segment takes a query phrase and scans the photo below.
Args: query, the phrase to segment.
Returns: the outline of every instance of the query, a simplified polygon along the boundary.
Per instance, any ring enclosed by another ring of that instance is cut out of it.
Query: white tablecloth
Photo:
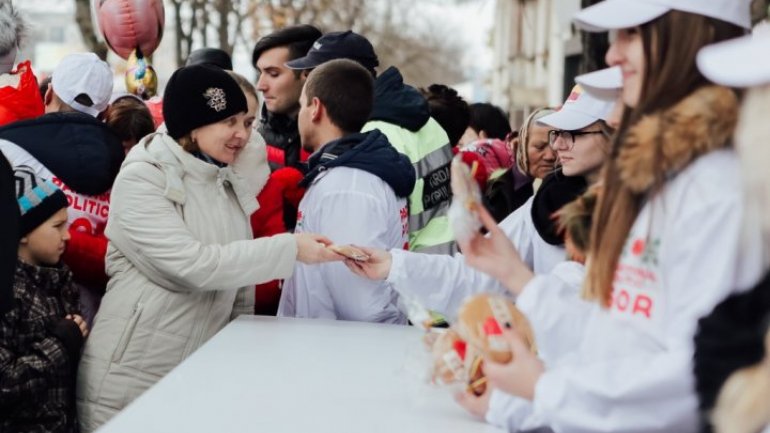
[[[216,432],[313,433],[334,432],[377,433],[427,432],[446,433],[497,433],[501,431],[472,417],[454,402],[449,390],[425,384],[426,354],[421,342],[421,331],[412,327],[352,322],[241,316],[101,429],[102,433],[173,433]]]

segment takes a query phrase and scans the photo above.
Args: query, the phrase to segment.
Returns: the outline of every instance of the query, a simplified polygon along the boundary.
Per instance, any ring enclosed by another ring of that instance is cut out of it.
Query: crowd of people
[[[483,362],[489,385],[481,395],[461,390],[455,400],[473,416],[511,431],[597,432],[770,432],[769,279],[770,223],[765,214],[770,197],[763,142],[770,134],[762,115],[770,104],[769,31],[751,30],[750,0],[606,0],[577,12],[572,22],[583,31],[611,33],[605,69],[576,77],[576,85],[560,107],[535,107],[520,125],[511,125],[508,113],[489,103],[468,103],[446,84],[411,87],[393,65],[384,70],[367,36],[349,30],[324,33],[311,24],[287,26],[259,39],[252,50],[256,84],[234,71],[229,54],[213,47],[195,50],[167,82],[162,97],[150,102],[113,88],[113,70],[92,52],[64,56],[48,80],[37,81],[28,60],[17,58],[27,24],[9,2],[0,3],[0,195],[4,228],[0,236],[0,431],[95,432],[240,314],[256,314],[410,325],[406,303],[417,303],[453,322],[464,299],[480,292],[508,296],[530,322],[538,352],[529,351],[518,332],[506,322],[502,335],[513,356],[509,363]],[[469,166],[483,199],[476,212],[483,229],[455,241],[449,210],[452,199],[450,164],[456,158]],[[366,257],[355,259],[340,254],[339,245],[356,246]]]

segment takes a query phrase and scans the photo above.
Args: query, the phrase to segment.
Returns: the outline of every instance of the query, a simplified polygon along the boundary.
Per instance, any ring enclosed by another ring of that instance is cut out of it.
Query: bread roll
[[[523,337],[526,344],[534,353],[536,349],[533,333],[527,319],[514,305],[511,301],[501,295],[483,294],[478,294],[466,300],[459,310],[456,329],[462,339],[476,347],[487,357],[498,363],[508,363],[512,358],[512,353],[507,343],[502,337],[502,330],[507,323]]]

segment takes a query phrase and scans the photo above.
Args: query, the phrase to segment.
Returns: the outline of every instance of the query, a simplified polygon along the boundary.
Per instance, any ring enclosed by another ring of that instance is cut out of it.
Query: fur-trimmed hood
[[[732,146],[731,138],[737,123],[739,102],[734,92],[728,88],[717,86],[706,86],[697,90],[670,108],[645,116],[629,129],[617,158],[617,162],[621,180],[632,192],[640,194],[648,192],[652,187],[675,175],[698,157],[714,150]]]

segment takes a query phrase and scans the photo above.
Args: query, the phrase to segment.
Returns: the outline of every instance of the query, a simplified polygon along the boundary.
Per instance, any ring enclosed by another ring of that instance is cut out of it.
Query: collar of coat
[[[648,192],[659,182],[674,176],[699,157],[715,150],[732,146],[731,138],[737,123],[738,111],[738,100],[734,92],[728,88],[716,86],[704,86],[671,107],[645,116],[629,129],[618,154],[617,161],[621,181],[633,192],[640,194]]]
[[[186,175],[194,174],[205,177],[215,182],[224,191],[225,180],[229,183],[241,207],[246,215],[250,215],[260,208],[256,198],[261,186],[254,182],[253,177],[249,172],[254,170],[261,162],[264,166],[264,157],[260,156],[260,151],[252,141],[248,143],[234,163],[221,168],[203,161],[184,150],[175,140],[165,133],[155,133],[145,137],[137,146],[137,150],[132,149],[122,166],[139,161],[148,162],[161,168],[165,175],[166,183],[164,190],[164,196],[174,202],[184,206],[186,199],[186,191],[183,180]]]

